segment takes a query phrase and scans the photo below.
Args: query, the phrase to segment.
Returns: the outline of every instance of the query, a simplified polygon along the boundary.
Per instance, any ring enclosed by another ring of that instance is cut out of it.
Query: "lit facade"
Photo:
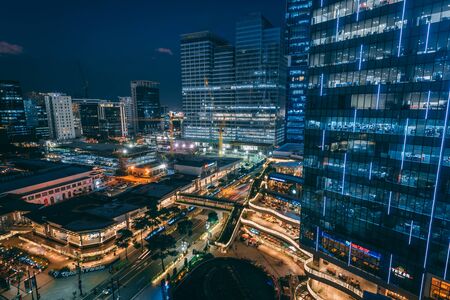
[[[302,209],[301,243],[311,251],[375,282],[381,287],[404,295],[408,299],[428,297],[435,299],[449,299],[448,289],[431,292],[430,283],[448,278],[449,249],[450,193],[449,89],[450,71],[449,57],[450,1],[385,1],[381,0],[359,1],[313,1],[309,66],[309,87],[306,116],[304,167],[305,181]]]
[[[241,142],[260,144],[278,145],[284,141],[284,122],[286,95],[286,61],[283,47],[281,29],[273,26],[269,21],[259,14],[253,14],[237,22],[236,27],[235,45],[236,83],[234,87],[236,91],[236,102],[235,106],[236,116],[236,141]]]
[[[104,102],[100,103],[99,112],[100,128],[101,136],[104,138],[124,137],[128,136],[128,129],[126,116],[126,112],[124,103],[118,102]]]
[[[19,83],[15,81],[0,81],[0,126],[6,128],[8,138],[13,141],[17,140],[21,140],[29,134],[29,129],[27,125],[21,87]]]
[[[131,81],[131,94],[135,118],[134,120],[134,127],[138,129],[138,132],[145,134],[154,132],[159,130],[161,119],[160,95],[159,90],[159,83],[157,82],[141,80]]]
[[[185,114],[183,138],[207,142],[217,143],[220,128],[222,127],[225,141],[235,140],[234,117],[234,92],[231,87],[234,83],[234,49],[224,40],[209,32],[200,32],[181,35],[181,60],[182,82],[183,110]]]
[[[27,124],[32,129],[32,133],[37,140],[44,139],[48,139],[50,136],[50,132],[49,128],[46,108],[45,103],[45,95],[46,94],[42,93],[33,92],[26,95],[26,99],[24,101],[25,112],[26,116]]]
[[[311,12],[312,0],[288,0],[286,8],[286,26],[285,39],[288,62],[287,89],[286,114],[286,141],[303,144],[304,136],[304,114],[308,85],[308,79],[307,75],[308,65],[308,56],[310,35]]]
[[[96,99],[72,99],[73,106],[77,106],[76,112],[78,112],[80,120],[82,131],[82,135],[86,137],[93,138],[100,138],[100,104],[104,100]]]
[[[183,109],[185,115],[183,138],[218,144],[221,132],[224,142],[232,142],[241,144],[278,145],[284,141],[284,128],[283,121],[285,109],[286,61],[282,42],[281,29],[273,26],[262,15],[254,14],[238,22],[236,26],[236,42],[233,48],[228,42],[208,32],[201,32],[181,35],[181,56]]]
[[[75,128],[74,115],[72,109],[72,101],[71,97],[63,94],[55,93],[46,94],[45,99],[46,108],[51,137],[56,140],[69,140],[75,138]]]

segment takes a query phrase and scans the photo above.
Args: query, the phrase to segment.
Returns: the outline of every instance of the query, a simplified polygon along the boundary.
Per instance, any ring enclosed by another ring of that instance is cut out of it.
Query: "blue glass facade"
[[[135,111],[135,128],[137,128],[139,133],[148,134],[159,130],[161,115],[159,83],[150,81],[139,80],[131,82],[131,92],[133,104]]]
[[[450,131],[449,127],[450,85],[450,1],[398,0],[315,0],[312,7],[311,44],[309,58],[309,87],[306,112],[304,168],[305,180],[302,219],[301,243],[317,255],[339,262],[347,268],[371,279],[382,287],[402,293],[409,299],[429,297],[433,299],[449,299],[448,291],[436,292],[430,284],[435,278],[449,279],[450,195]]]
[[[303,144],[304,138],[304,114],[308,84],[307,69],[308,71],[308,58],[310,34],[311,10],[312,0],[288,0],[286,12],[286,28],[285,37],[288,60],[287,91],[286,118],[286,140],[289,142],[294,142]]]
[[[15,81],[0,81],[0,126],[6,128],[8,138],[13,141],[21,141],[29,137],[30,131],[27,125],[21,87],[19,83]]]

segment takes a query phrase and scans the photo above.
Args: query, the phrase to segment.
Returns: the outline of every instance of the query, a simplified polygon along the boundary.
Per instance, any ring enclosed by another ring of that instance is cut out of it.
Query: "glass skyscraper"
[[[50,131],[48,123],[47,113],[45,103],[45,93],[32,92],[27,94],[24,103],[27,125],[32,128],[32,132],[36,140],[46,139],[50,139]]]
[[[286,141],[303,144],[304,136],[304,114],[308,84],[307,70],[308,68],[308,61],[309,41],[310,35],[309,31],[311,19],[311,12],[312,0],[288,0],[286,10],[286,26],[285,31],[286,51],[288,59],[287,92],[286,115]]]
[[[79,114],[82,130],[82,135],[86,137],[93,138],[100,138],[101,135],[100,130],[100,103],[104,102],[104,100],[96,99],[72,99],[73,106],[77,106],[77,111]]]
[[[181,58],[183,109],[185,113],[184,130],[184,137],[189,139],[217,144],[219,139],[219,132],[222,131],[223,139],[226,142],[267,146],[281,144],[284,139],[284,128],[283,121],[285,105],[286,63],[282,41],[281,28],[273,27],[265,18],[258,14],[254,14],[238,22],[236,26],[236,43],[234,48],[224,40],[208,32],[203,32],[181,35]]]
[[[232,88],[234,84],[234,49],[223,39],[209,32],[199,32],[181,35],[181,62],[182,84],[183,110],[185,116],[183,136],[188,139],[212,143],[218,143],[219,129],[223,128],[223,136],[225,141],[235,140],[234,109],[235,94]]]
[[[305,180],[302,214],[301,243],[316,255],[335,263],[375,282],[380,288],[402,294],[408,299],[429,297],[433,299],[449,299],[449,279],[450,195],[450,158],[449,99],[450,62],[449,57],[450,35],[450,1],[398,0],[314,0],[312,7],[311,42],[309,58],[309,88],[306,113],[304,168]]]
[[[148,134],[157,131],[161,122],[160,94],[159,91],[159,82],[141,80],[131,81],[131,95],[135,112],[135,120],[133,120],[135,124],[134,128],[138,128],[138,133]]]
[[[283,46],[281,29],[273,26],[268,20],[259,14],[253,14],[237,22],[236,27],[235,61],[236,65],[236,117],[237,141],[242,142],[259,143],[273,145],[278,145],[284,141],[284,123],[286,95],[286,60]]]
[[[29,135],[30,132],[26,122],[26,118],[21,87],[19,83],[15,81],[8,81],[0,81],[0,126],[6,129],[8,138],[13,141],[23,141],[25,137]]]

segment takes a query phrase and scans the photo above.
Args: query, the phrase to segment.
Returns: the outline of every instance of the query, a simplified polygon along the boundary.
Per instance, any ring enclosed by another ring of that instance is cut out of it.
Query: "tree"
[[[119,237],[116,239],[115,244],[120,248],[126,249],[125,250],[126,254],[126,258],[128,261],[128,255],[127,250],[130,243],[131,238],[133,237],[133,233],[128,229],[127,228],[123,228],[118,231]]]
[[[147,206],[148,209],[146,213],[146,216],[151,219],[156,219],[160,214],[160,212],[158,208],[158,201],[154,199],[152,199]]]
[[[142,252],[143,250],[143,232],[146,228],[151,227],[152,227],[158,224],[158,223],[155,219],[145,216],[143,217],[142,217],[135,219],[133,224],[133,228],[137,230],[140,230],[141,246]]]
[[[212,224],[212,223],[216,223],[218,220],[218,216],[216,212],[215,211],[211,211],[213,212],[208,213],[208,222]]]
[[[187,219],[182,219],[177,225],[177,231],[181,234],[187,234],[191,235],[192,233],[193,222],[191,220]]]
[[[165,271],[164,259],[169,256],[174,256],[178,254],[175,250],[176,246],[176,241],[171,235],[161,234],[153,237],[149,240],[147,246],[149,250],[153,252],[158,252],[151,256],[152,258],[161,260],[162,266],[163,271]]]

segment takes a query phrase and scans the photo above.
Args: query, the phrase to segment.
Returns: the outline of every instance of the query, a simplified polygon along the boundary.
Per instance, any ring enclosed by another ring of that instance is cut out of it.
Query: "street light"
[[[183,240],[182,242],[181,240],[181,250],[183,254],[186,254],[188,246],[188,242]]]

